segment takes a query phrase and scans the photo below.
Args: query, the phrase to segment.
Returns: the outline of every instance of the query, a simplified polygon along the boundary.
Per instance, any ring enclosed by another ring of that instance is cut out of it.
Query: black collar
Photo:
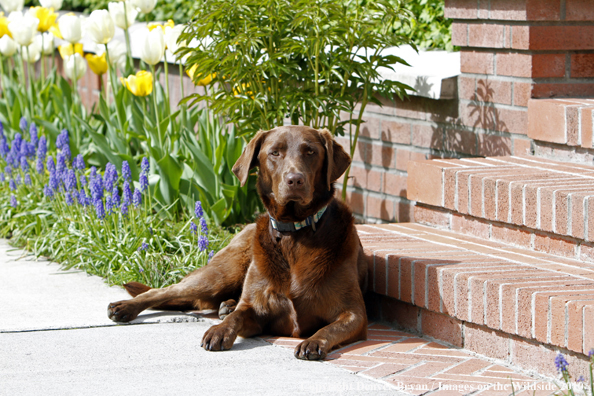
[[[270,222],[273,229],[280,232],[294,232],[311,225],[313,230],[313,231],[317,231],[315,226],[319,221],[327,209],[327,205],[313,215],[308,217],[303,221],[299,222],[281,222],[275,219],[269,214]]]

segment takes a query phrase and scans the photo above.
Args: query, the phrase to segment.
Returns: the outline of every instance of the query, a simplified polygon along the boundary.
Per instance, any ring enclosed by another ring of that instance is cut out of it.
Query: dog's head
[[[342,175],[350,164],[351,159],[342,146],[335,142],[330,132],[326,129],[318,130],[304,126],[283,126],[267,131],[261,131],[251,140],[241,156],[233,167],[233,172],[239,179],[242,186],[246,183],[250,169],[259,166],[258,181],[258,188],[264,203],[270,211],[270,205],[285,207],[293,202],[296,207],[303,209],[315,206],[323,196],[327,203],[332,196],[334,191],[332,183]]]

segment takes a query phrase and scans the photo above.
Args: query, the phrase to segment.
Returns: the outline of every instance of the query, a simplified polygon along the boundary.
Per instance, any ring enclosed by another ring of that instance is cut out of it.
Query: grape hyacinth
[[[555,365],[559,373],[566,373],[568,370],[568,364],[566,360],[562,354],[558,353],[555,359]]]
[[[16,189],[16,184],[14,179],[11,179],[9,183],[9,187],[11,191],[15,191]]]
[[[24,183],[25,185],[30,186],[32,183],[31,178],[29,173],[27,173],[24,178]]]
[[[94,199],[93,202],[94,207],[95,205],[96,213],[97,217],[101,220],[103,220],[105,217],[105,211],[102,199]]]
[[[139,189],[135,189],[135,192],[134,190],[132,201],[134,205],[134,207],[138,207],[141,203],[142,201],[142,197],[141,192]]]
[[[107,196],[105,200],[105,207],[107,215],[111,215],[113,212],[113,207],[112,198],[111,196]]]
[[[0,182],[3,182],[1,183],[5,182],[5,176],[3,172],[0,172]]]
[[[110,163],[107,163],[105,173],[105,189],[108,191],[112,191],[114,185],[117,181],[118,176],[116,166]]]
[[[52,198],[54,195],[53,189],[47,184],[45,185],[44,186],[43,191],[44,195],[48,198]]]
[[[29,130],[30,136],[30,141],[34,148],[37,148],[39,140],[38,139],[38,129],[35,123],[33,123],[35,122],[31,123]]]
[[[16,186],[20,185],[21,183],[21,176],[20,174],[16,174],[15,178],[15,182]]]
[[[209,253],[209,254],[207,262],[211,262],[210,261],[214,255],[214,250],[211,250]]]
[[[63,129],[56,139],[56,147],[59,149],[64,149],[65,146],[69,146],[69,135],[67,130]]]
[[[5,159],[10,151],[6,138],[2,138],[2,139],[0,142],[0,156]]]
[[[50,171],[50,174],[56,170],[56,166],[52,156],[49,156],[47,159],[46,165],[48,170],[49,173]]]
[[[73,161],[73,168],[76,170],[80,170],[80,171],[84,170],[85,166],[84,158],[83,158],[82,154],[78,154]]]
[[[11,194],[10,203],[13,208],[16,208],[18,204],[17,200],[14,194]]]
[[[70,192],[75,190],[76,188],[76,177],[75,172],[72,168],[66,172],[66,176],[64,181],[65,185],[66,191]]]
[[[200,217],[200,222],[201,230],[203,234],[208,235],[208,227],[205,219],[202,217],[201,219]]]
[[[147,174],[143,171],[140,176],[140,191],[143,192],[147,190],[148,186],[148,178]]]
[[[79,179],[80,183],[81,186],[83,187],[87,185],[87,179],[86,175],[82,174],[81,174]]]
[[[27,157],[21,157],[20,163],[21,167],[21,169],[23,172],[27,172],[29,168],[29,164],[26,158]]]
[[[139,252],[148,250],[149,246],[146,242],[143,242],[139,248],[136,250]]]
[[[119,191],[117,186],[114,186],[112,192],[112,198],[113,204],[115,207],[119,207],[120,205],[120,200]]]
[[[144,157],[141,162],[141,166],[142,172],[143,172],[148,175],[148,174],[150,170],[150,165],[149,161],[147,157]]]
[[[28,126],[28,124],[26,119],[23,115],[23,117],[21,117],[19,124],[20,129],[24,132],[27,130]]]
[[[43,159],[40,157],[38,157],[36,161],[36,169],[39,175],[40,173],[40,175],[44,174],[44,168]]]
[[[130,182],[131,180],[131,173],[129,165],[127,161],[123,161],[122,164],[122,176],[125,181]]]
[[[204,214],[202,206],[200,201],[196,201],[195,206],[195,214],[197,218],[199,218],[203,217]]]
[[[192,221],[190,224],[190,230],[192,234],[196,234],[197,232],[197,225]]]
[[[132,194],[130,186],[130,183],[127,181],[125,181],[123,186],[122,201],[127,203],[129,206],[132,201]]]
[[[200,251],[204,251],[208,248],[209,242],[207,237],[205,236],[200,236],[198,239],[198,247]]]
[[[67,206],[72,206],[74,203],[73,198],[70,192],[66,191],[64,195],[65,195],[65,199]]]
[[[128,201],[124,199],[121,204],[120,210],[122,215],[126,217],[127,217],[129,210],[130,201]]]

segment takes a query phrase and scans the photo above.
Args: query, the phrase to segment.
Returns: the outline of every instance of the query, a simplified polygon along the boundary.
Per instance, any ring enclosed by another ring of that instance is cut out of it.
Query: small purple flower
[[[4,129],[3,124],[0,120],[0,139],[4,138]]]
[[[3,182],[1,183],[5,182],[5,174],[2,172],[0,172],[0,182]]]
[[[12,168],[8,165],[7,165],[4,170],[7,176],[11,176],[12,174]]]
[[[62,148],[61,152],[62,156],[63,154],[65,158],[69,160],[71,159],[71,152],[69,146],[70,145],[66,145]]]
[[[83,158],[82,154],[78,154],[75,158],[73,162],[73,168],[77,170],[84,170],[85,166],[84,158]]]
[[[54,161],[51,155],[47,159],[46,165],[48,170],[50,173],[50,174],[56,170],[56,166]]]
[[[36,148],[38,144],[38,129],[35,123],[31,123],[29,130],[30,134],[30,141],[33,145]]]
[[[21,164],[21,169],[23,172],[27,172],[29,168],[29,164],[26,158],[27,157],[21,157],[20,166]]]
[[[65,199],[67,206],[72,206],[74,203],[73,198],[70,192],[66,192],[65,195]]]
[[[13,208],[16,208],[18,204],[17,200],[14,194],[11,194],[10,203]]]
[[[31,178],[29,173],[27,173],[24,178],[24,183],[25,185],[30,186],[32,183]]]
[[[66,161],[66,157],[63,152],[62,152],[58,154],[57,159],[56,170],[59,175],[60,175],[66,170],[67,166]]]
[[[135,192],[134,190],[132,201],[134,205],[134,207],[138,207],[141,203],[142,201],[142,197],[141,193],[139,189],[135,189]]]
[[[125,181],[131,181],[131,173],[129,165],[127,161],[123,161],[122,164],[122,176]]]
[[[87,185],[87,177],[83,174],[81,174],[79,179],[80,183],[81,186],[83,187]]]
[[[53,197],[54,193],[52,188],[47,184],[45,186],[44,184],[43,192],[46,197],[51,198]]]
[[[65,187],[67,191],[72,191],[76,189],[76,177],[75,172],[72,168],[66,172],[65,183]]]
[[[90,201],[88,197],[85,192],[85,190],[81,188],[81,190],[79,190],[78,196],[78,200],[80,204],[84,206],[88,206],[90,203]]]
[[[7,140],[3,137],[1,141],[0,142],[0,155],[2,158],[6,158],[6,157],[10,151]]]
[[[207,223],[204,217],[202,217],[201,219],[200,217],[200,222],[201,230],[204,235],[208,235],[208,228]]]
[[[195,216],[198,218],[203,217],[204,214],[202,206],[200,201],[196,201],[195,206]]]
[[[140,188],[141,192],[143,192],[147,190],[148,186],[148,178],[146,173],[144,172],[142,172],[140,176]]]
[[[122,215],[125,217],[127,217],[129,209],[130,201],[127,201],[124,199],[121,204],[120,210]]]
[[[582,375],[580,375],[576,381],[578,383],[586,383],[586,380],[584,376]]]
[[[92,179],[96,177],[97,175],[97,168],[94,166],[93,165],[90,169],[90,179]]]
[[[149,246],[146,242],[143,242],[139,248],[136,250],[139,252],[148,250]]]
[[[40,157],[38,157],[36,161],[36,169],[39,174],[43,174],[44,172],[44,168],[43,159]]]
[[[592,349],[588,352],[588,356],[591,360],[592,357],[594,357],[594,349]]]
[[[209,254],[207,262],[211,262],[210,261],[214,255],[214,250],[211,250],[209,253]]]
[[[69,135],[67,130],[63,129],[56,139],[56,146],[59,150],[64,148],[64,146],[69,146]]]
[[[562,354],[558,353],[555,359],[555,365],[559,373],[567,373],[568,371],[568,364],[566,360]]]
[[[116,207],[119,207],[120,205],[120,200],[119,191],[117,185],[113,187],[112,194],[113,205]]]
[[[132,201],[132,194],[130,186],[130,183],[127,181],[125,181],[123,187],[123,197],[122,195],[123,202],[127,202],[127,203],[129,206]]]
[[[24,132],[26,131],[28,127],[28,123],[25,117],[23,117],[25,116],[21,117],[19,124],[20,129]]]
[[[45,160],[45,157],[47,153],[47,144],[45,136],[42,136],[39,140],[39,142],[37,148],[37,157],[42,160],[41,161]]]
[[[150,170],[150,165],[149,161],[147,157],[144,157],[141,162],[141,167],[142,171],[148,175],[148,174]]]
[[[192,221],[190,225],[190,230],[192,234],[196,234],[197,232],[197,225]]]
[[[93,200],[102,199],[104,195],[104,192],[103,181],[100,174],[97,173],[95,177],[91,177],[89,184],[90,192],[91,192],[91,196]]]
[[[14,179],[10,179],[9,186],[11,191],[15,191],[16,189],[16,183]]]
[[[105,211],[102,199],[94,199],[93,204],[95,206],[97,218],[98,218],[101,220],[103,220],[104,219],[106,214]]]
[[[209,244],[208,238],[205,236],[200,236],[198,239],[198,247],[200,251],[204,251],[208,248]]]
[[[110,163],[107,163],[105,173],[105,189],[110,192],[113,188],[114,184],[117,180],[118,176],[116,166]]]
[[[113,203],[112,198],[111,196],[107,196],[105,200],[105,207],[107,215],[111,215],[113,212]]]
[[[15,178],[15,182],[16,186],[20,185],[21,183],[21,176],[20,174],[16,174]]]

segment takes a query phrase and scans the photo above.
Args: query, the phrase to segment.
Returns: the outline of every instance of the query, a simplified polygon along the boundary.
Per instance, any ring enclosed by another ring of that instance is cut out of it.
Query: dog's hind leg
[[[255,230],[255,225],[249,225],[232,240],[229,245],[214,256],[209,264],[187,275],[180,283],[160,289],[152,289],[135,281],[124,286],[134,299],[115,302],[108,305],[108,317],[117,322],[127,322],[136,318],[140,312],[146,309],[179,310],[206,309],[218,309],[221,303],[226,300],[239,298],[247,269],[251,261],[252,251],[252,241]]]

